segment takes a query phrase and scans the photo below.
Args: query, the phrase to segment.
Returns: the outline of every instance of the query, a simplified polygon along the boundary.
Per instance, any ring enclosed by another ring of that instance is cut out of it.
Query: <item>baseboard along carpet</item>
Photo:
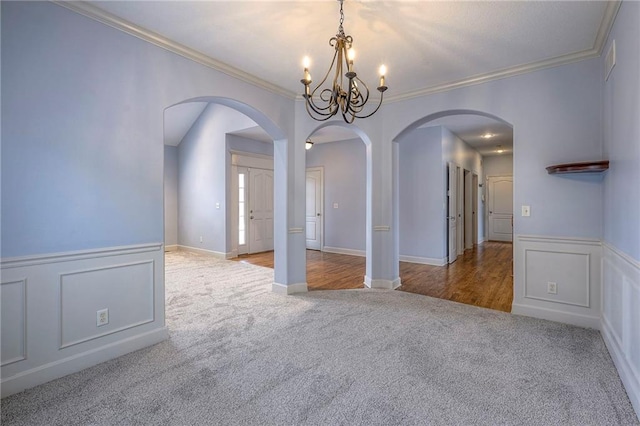
[[[414,294],[388,290],[316,291],[293,296],[272,294],[273,270],[186,252],[166,253],[166,309],[170,340],[3,399],[2,425],[200,425],[209,424],[232,425],[425,425],[639,425],[601,336],[597,331],[523,317]]]

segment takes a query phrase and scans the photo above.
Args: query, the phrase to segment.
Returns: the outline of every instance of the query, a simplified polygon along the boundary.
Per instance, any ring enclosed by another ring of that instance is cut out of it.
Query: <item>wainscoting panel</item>
[[[600,329],[600,306],[601,258],[601,241],[595,240],[517,235],[515,240],[514,297],[512,313],[530,316],[592,328]]]
[[[27,333],[26,326],[26,279],[9,282],[2,282],[0,288],[1,312],[1,346],[2,350],[1,357],[1,365],[3,366],[26,359],[27,355],[26,348]]]
[[[83,271],[65,273],[60,276],[60,297],[61,349],[154,321],[154,260],[113,266]],[[98,310],[108,309],[109,322],[99,327],[96,324]]]
[[[603,243],[603,279],[602,294],[603,298],[602,317],[602,334],[632,403],[640,418],[640,262],[619,251],[611,245]]]
[[[162,244],[151,244],[14,258],[1,260],[2,276],[2,360],[1,385],[3,397],[161,341],[169,337],[164,322],[164,250]],[[97,326],[97,310],[108,309],[110,321],[105,325]]]

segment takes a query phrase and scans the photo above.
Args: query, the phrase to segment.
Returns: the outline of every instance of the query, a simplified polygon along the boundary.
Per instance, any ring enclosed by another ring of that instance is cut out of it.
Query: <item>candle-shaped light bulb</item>
[[[384,87],[385,85],[385,78],[386,72],[387,70],[385,65],[381,65],[379,69],[380,78],[380,82],[379,87]]]
[[[351,73],[353,70],[353,64],[355,56],[355,51],[353,48],[349,48],[347,51],[348,67],[348,69]]]
[[[311,59],[307,56],[306,55],[303,59],[304,75],[303,79],[308,85],[311,81],[311,78],[309,70]]]

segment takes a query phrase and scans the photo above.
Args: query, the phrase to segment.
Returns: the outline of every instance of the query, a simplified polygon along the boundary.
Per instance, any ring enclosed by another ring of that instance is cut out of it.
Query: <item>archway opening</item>
[[[370,203],[370,141],[366,134],[356,126],[347,126],[339,122],[328,122],[311,131],[307,139],[313,142],[312,147],[305,152],[306,174],[305,229],[306,234],[307,284],[309,290],[330,289],[348,289],[363,288],[366,274],[368,237],[367,232],[367,214]]]
[[[426,116],[404,129],[394,140],[394,218],[397,231],[395,245],[399,255],[399,272],[402,282],[402,290],[510,312],[513,296],[513,282],[512,269],[513,249],[511,243],[513,232],[513,126],[498,117],[481,111],[463,110],[448,110]],[[501,177],[496,186],[490,178]]]
[[[287,142],[284,132],[263,113],[251,106],[233,99],[209,96],[190,99],[166,108],[164,118],[165,168],[165,248],[169,250],[182,249],[225,259],[237,258],[242,249],[259,252],[271,251],[271,265],[275,270],[275,282],[286,283],[286,223],[278,217],[284,217],[287,203],[286,178],[286,163],[274,161],[274,158],[286,158]]]

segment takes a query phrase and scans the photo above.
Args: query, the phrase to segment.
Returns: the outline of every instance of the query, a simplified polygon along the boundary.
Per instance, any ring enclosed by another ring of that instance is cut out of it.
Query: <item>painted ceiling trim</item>
[[[75,12],[129,34],[179,55],[243,81],[287,98],[301,100],[302,96],[210,57],[198,51],[171,40],[161,35],[132,23],[84,1],[68,1],[52,0],[52,2]],[[608,3],[595,40],[594,45],[591,49],[536,62],[513,67],[452,82],[394,96],[388,98],[387,102],[395,102],[474,85],[571,63],[600,56],[620,6],[622,0],[615,0]]]

